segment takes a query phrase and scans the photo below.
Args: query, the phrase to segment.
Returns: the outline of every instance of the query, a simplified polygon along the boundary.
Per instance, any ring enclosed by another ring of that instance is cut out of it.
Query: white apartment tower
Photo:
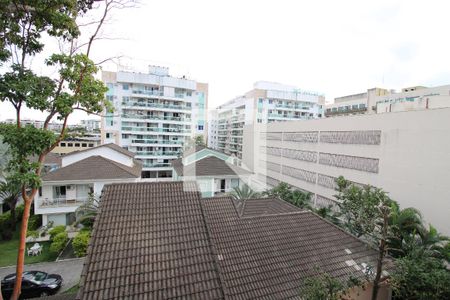
[[[325,100],[324,96],[316,92],[302,90],[293,86],[285,85],[277,83],[263,81],[259,81],[254,84],[253,89],[245,94],[225,103],[217,108],[216,116],[217,120],[217,133],[210,131],[210,140],[214,142],[209,145],[228,154],[233,155],[242,160],[243,132],[244,125],[265,124],[274,122],[311,119],[320,118],[323,116],[323,108]]]
[[[208,96],[208,84],[187,79],[170,76],[168,68],[156,66],[149,66],[149,73],[123,72],[102,72],[102,78],[108,88],[107,99],[113,103],[114,112],[106,112],[102,120],[102,143],[114,143],[136,154],[136,159],[140,160],[143,164],[142,178],[172,178],[172,172],[171,161],[181,156],[184,144],[197,135],[207,136],[207,129],[206,125]]]

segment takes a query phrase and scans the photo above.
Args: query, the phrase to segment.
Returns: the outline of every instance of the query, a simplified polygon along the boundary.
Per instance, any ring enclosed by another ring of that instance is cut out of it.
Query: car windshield
[[[38,272],[26,272],[23,274],[23,278],[30,281],[38,283],[43,281],[47,278],[47,274],[43,272],[40,272],[36,271]]]

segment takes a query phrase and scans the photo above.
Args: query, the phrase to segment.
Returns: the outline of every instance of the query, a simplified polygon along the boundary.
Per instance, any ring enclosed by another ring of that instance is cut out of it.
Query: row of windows
[[[85,148],[94,147],[94,143],[82,143],[64,142],[60,142],[59,147],[81,147]]]

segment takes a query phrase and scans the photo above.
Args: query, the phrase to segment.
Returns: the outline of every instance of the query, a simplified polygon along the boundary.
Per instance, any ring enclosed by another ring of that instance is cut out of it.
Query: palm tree
[[[404,245],[407,238],[410,242],[417,235],[421,238],[426,231],[423,225],[423,221],[421,213],[416,209],[411,207],[409,208],[401,209],[398,203],[392,200],[391,207],[391,213],[389,221],[390,225],[392,229],[392,234],[388,242],[391,254],[396,257],[405,255],[407,251],[408,246]]]
[[[246,184],[245,184],[241,187],[237,187],[233,188],[233,190],[230,195],[231,195],[232,198],[238,200],[243,200],[252,198],[256,198],[260,197],[260,194],[252,189]]]
[[[0,182],[0,199],[2,203],[6,203],[9,207],[11,212],[11,221],[10,226],[12,231],[15,231],[16,215],[16,206],[21,196],[21,190],[20,185],[11,179],[7,179],[7,181]]]
[[[99,209],[99,204],[100,200],[98,196],[91,193],[87,201],[77,208],[75,212],[76,220],[74,225],[77,226],[75,225],[81,224],[89,228],[92,228],[94,222]]]
[[[450,238],[446,236],[439,233],[435,227],[430,224],[429,229],[424,231],[421,238],[422,246],[427,254],[434,257],[447,260],[449,263],[449,255],[450,257],[449,248]]]

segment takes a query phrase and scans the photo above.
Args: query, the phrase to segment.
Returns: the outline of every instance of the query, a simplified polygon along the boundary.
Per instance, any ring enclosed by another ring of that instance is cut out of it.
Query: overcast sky
[[[195,0],[141,0],[140,8],[120,11],[106,30],[106,35],[121,39],[102,41],[95,45],[93,59],[100,60],[107,57],[122,55],[121,65],[144,71],[149,64],[169,66],[175,76],[185,75],[196,80],[209,83],[209,103],[212,108],[251,89],[254,82],[260,80],[272,81],[293,85],[325,94],[327,101],[332,101],[334,97],[361,92],[376,86],[397,89],[407,86],[420,85],[433,86],[450,84],[450,1],[407,1],[317,0],[311,1],[289,0],[229,1]],[[0,120],[14,116],[8,104],[0,103]],[[75,123],[84,116],[79,114],[71,118],[70,123]],[[103,68],[116,71],[116,65],[108,64]],[[24,116],[32,118],[38,116],[27,111]]]

